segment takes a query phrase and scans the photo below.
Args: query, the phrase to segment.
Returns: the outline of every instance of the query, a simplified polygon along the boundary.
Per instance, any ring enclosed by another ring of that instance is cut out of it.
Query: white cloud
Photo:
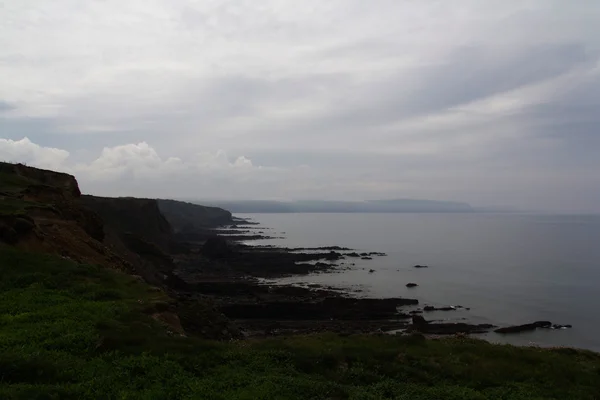
[[[202,179],[230,181],[243,174],[243,179],[251,181],[262,181],[265,175],[279,171],[274,168],[255,167],[250,159],[240,156],[232,161],[224,151],[220,150],[214,153],[202,152],[186,161],[176,157],[162,158],[152,146],[145,142],[104,148],[99,156],[89,163],[74,163],[70,158],[69,151],[41,146],[32,142],[27,137],[17,141],[0,139],[0,159],[8,162],[25,163],[31,166],[58,170],[76,175],[82,187],[97,194],[116,195],[142,195],[156,197],[165,196],[164,188],[174,179],[178,185],[178,192],[168,194],[174,198],[184,192],[193,197],[196,189],[189,186],[190,182]],[[130,187],[131,182],[136,183]]]
[[[15,162],[24,163],[48,169],[60,169],[64,167],[64,163],[69,157],[69,152],[61,149],[40,146],[32,142],[27,137],[20,140],[0,139],[0,160],[8,162]]]

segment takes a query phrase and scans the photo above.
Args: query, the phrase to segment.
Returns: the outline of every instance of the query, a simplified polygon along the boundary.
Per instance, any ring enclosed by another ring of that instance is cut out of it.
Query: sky
[[[407,198],[464,201],[476,206],[508,206],[526,210],[600,213],[600,0],[452,0],[326,0],[217,0],[0,0],[0,159],[76,174],[83,192],[99,195],[215,199],[374,199]]]

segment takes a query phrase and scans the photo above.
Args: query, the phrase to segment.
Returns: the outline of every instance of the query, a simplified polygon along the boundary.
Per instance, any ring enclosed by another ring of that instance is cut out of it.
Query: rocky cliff
[[[81,199],[83,205],[101,216],[104,221],[107,228],[116,231],[122,236],[129,236],[134,235],[144,240],[157,246],[163,251],[168,252],[171,238],[173,230],[170,224],[160,211],[157,201],[152,199],[124,198],[109,198],[84,195]]]
[[[217,207],[210,207],[184,202],[172,200],[158,200],[158,204],[161,211],[173,227],[176,232],[182,232],[191,231],[204,228],[210,228],[233,223],[231,212]]]
[[[94,212],[81,207],[79,187],[75,178],[67,174],[34,168],[19,164],[0,163],[0,241],[25,249],[41,251],[62,256],[80,262],[93,263],[124,270],[131,270],[131,266],[103,243],[104,235],[104,225],[102,219]]]
[[[137,273],[147,281],[155,285],[160,284],[169,279],[176,279],[172,274],[174,267],[170,254],[173,242],[173,229],[169,223],[160,211],[156,200],[150,199],[126,198],[109,198],[84,195],[80,200],[85,208],[98,214],[104,222],[104,243],[114,249],[136,267]]]
[[[208,299],[189,299],[178,295],[177,289],[185,285],[173,272],[174,266],[170,253],[173,237],[173,228],[161,213],[156,200],[128,198],[105,198],[81,195],[76,179],[71,175],[19,165],[0,163],[0,249],[7,245],[24,250],[51,254],[83,264],[94,264],[128,273],[160,288],[174,298],[174,303],[163,310],[163,314],[174,318],[163,322],[169,326],[170,320],[177,321],[171,328],[176,329],[184,328],[187,333],[195,333],[207,338],[222,339],[238,335],[236,329]]]

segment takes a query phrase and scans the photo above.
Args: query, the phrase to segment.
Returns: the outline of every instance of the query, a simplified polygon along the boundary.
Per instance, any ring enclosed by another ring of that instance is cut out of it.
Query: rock
[[[424,309],[424,311],[430,312],[435,311],[453,311],[457,309],[456,307],[451,306],[439,307],[429,306],[425,306]]]
[[[357,258],[361,257],[361,255],[355,252],[350,253],[346,254],[349,257]]]
[[[502,328],[496,329],[494,332],[502,334],[506,334],[517,333],[536,330],[538,328],[551,328],[553,324],[549,321],[536,321],[536,322],[528,324],[513,326]]]
[[[428,268],[428,266],[424,265],[415,265],[414,268]]]
[[[420,326],[428,324],[429,322],[419,315],[412,315],[412,321],[413,325],[418,326]]]
[[[552,327],[552,329],[568,329],[572,328],[572,325],[569,324],[565,325],[553,324]]]
[[[369,272],[369,273],[373,273],[376,271],[374,269],[370,269]]]
[[[415,283],[408,283],[407,282],[406,287],[411,288],[416,287],[419,285]]]
[[[361,257],[362,260],[372,260],[372,257],[366,256],[365,257]]]
[[[220,258],[225,258],[231,255],[233,252],[228,243],[226,239],[218,236],[213,236],[206,240],[202,248],[202,253],[206,256],[213,259]]]
[[[377,256],[382,257],[387,256],[387,254],[382,252],[372,252],[368,254],[371,256]]]

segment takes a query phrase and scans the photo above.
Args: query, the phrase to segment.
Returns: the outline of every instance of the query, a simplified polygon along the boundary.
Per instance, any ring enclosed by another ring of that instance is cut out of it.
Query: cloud
[[[0,139],[0,160],[8,162],[16,162],[25,163],[43,168],[52,169],[59,169],[63,167],[64,163],[69,157],[69,152],[61,149],[45,147],[42,147],[32,142],[27,138],[16,141],[8,139]]]
[[[273,0],[200,1],[180,0],[78,2],[74,0],[34,1],[5,3],[0,20],[2,25],[0,65],[0,131],[6,142],[31,138],[29,159],[76,171],[86,188],[97,192],[131,194],[168,192],[174,196],[270,198],[360,198],[417,197],[470,201],[476,204],[510,204],[525,208],[600,211],[596,175],[600,161],[595,153],[600,144],[596,126],[600,126],[600,42],[597,25],[600,1],[584,0],[577,4],[551,0],[426,2],[382,0],[373,4],[358,0],[305,1]],[[69,153],[50,156],[55,148]]]
[[[251,160],[243,156],[231,160],[222,149],[214,153],[202,152],[187,160],[174,157],[162,158],[152,146],[144,142],[104,148],[98,157],[88,163],[77,163],[70,156],[68,151],[54,148],[44,147],[31,142],[27,137],[17,141],[4,139],[0,139],[0,159],[8,162],[25,163],[32,166],[57,170],[74,174],[78,179],[83,190],[93,194],[121,196],[134,195],[152,197],[194,197],[203,191],[216,191],[207,196],[213,198],[223,193],[242,190],[248,186],[266,184],[275,176],[279,179],[284,171],[276,168],[255,167]],[[230,185],[230,188],[219,188],[220,185]]]
[[[7,102],[0,100],[0,113],[12,110],[16,107],[15,106]]]

